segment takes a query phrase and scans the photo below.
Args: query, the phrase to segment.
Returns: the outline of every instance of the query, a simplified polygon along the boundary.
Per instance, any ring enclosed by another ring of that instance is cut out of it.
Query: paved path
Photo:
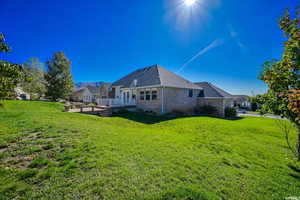
[[[284,119],[286,118],[282,118],[279,116],[270,114],[264,115],[257,114],[251,113],[244,113],[246,114],[242,113],[238,113],[238,116],[242,116],[240,117],[245,116],[259,117],[263,117],[275,119]]]

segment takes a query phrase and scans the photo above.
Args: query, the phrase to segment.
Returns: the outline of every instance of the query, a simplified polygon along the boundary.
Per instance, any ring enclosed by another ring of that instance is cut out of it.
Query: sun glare
[[[187,7],[193,6],[196,2],[196,0],[184,0],[185,5],[189,6]]]

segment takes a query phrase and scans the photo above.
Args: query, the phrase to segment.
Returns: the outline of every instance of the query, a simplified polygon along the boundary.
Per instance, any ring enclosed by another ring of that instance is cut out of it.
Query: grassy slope
[[[54,103],[38,102],[6,101],[4,110],[0,110],[0,199],[9,199],[15,197],[23,199],[39,198],[46,199],[166,199],[222,199],[282,199],[288,196],[300,196],[300,165],[293,160],[288,150],[283,136],[273,119],[255,118],[248,117],[233,121],[204,117],[196,117],[167,120],[157,117],[146,117],[136,114],[125,114],[119,117],[107,118],[61,112],[63,106]]]

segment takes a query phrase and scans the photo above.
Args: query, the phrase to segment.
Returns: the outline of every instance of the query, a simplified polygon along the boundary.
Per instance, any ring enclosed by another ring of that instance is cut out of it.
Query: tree
[[[54,101],[55,101],[60,98],[63,99],[69,99],[73,90],[73,85],[72,76],[70,72],[70,67],[71,63],[70,62],[66,57],[63,52],[56,52],[51,60],[47,62],[47,68],[48,66],[47,72],[45,76],[46,84],[46,96],[50,98]]]
[[[5,43],[5,37],[3,33],[0,33],[0,52],[9,52],[11,50],[9,46]]]
[[[14,92],[14,90],[17,86],[24,78],[25,77],[21,65],[9,63],[9,62],[0,60],[0,99],[8,98],[9,97],[13,96]],[[10,51],[10,47],[5,43],[5,39],[4,35],[0,32],[0,53],[6,53]]]
[[[288,40],[284,44],[284,51],[280,60],[273,60],[265,63],[264,68],[259,78],[264,81],[268,86],[268,93],[257,97],[257,102],[262,104],[261,112],[272,112],[288,119],[294,124],[298,131],[297,152],[298,159],[300,162],[300,7],[295,9],[295,15],[293,18],[288,9],[279,21],[280,28],[284,33]]]
[[[26,81],[23,81],[21,84],[22,89],[26,92],[30,94],[32,100],[33,99],[39,99],[45,94],[46,90],[46,85],[45,87],[46,82],[44,76],[45,76],[44,69],[44,63],[41,63],[38,58],[30,58],[27,62],[23,64],[24,71],[27,76],[30,77],[30,82]]]

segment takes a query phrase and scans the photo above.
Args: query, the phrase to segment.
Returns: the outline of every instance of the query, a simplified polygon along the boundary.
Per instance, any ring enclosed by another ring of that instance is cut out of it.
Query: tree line
[[[9,62],[4,60],[0,60],[0,99],[8,99],[16,97],[14,91],[16,87],[21,87],[24,92],[30,94],[31,98],[36,100],[42,97],[53,101],[57,101],[59,99],[69,99],[72,93],[73,89],[73,82],[71,72],[71,63],[69,59],[65,56],[64,52],[61,51],[54,53],[53,58],[45,63],[41,63],[38,58],[31,58],[23,64],[17,64]],[[10,46],[6,43],[4,34],[0,32],[0,53],[3,54],[11,52]]]

